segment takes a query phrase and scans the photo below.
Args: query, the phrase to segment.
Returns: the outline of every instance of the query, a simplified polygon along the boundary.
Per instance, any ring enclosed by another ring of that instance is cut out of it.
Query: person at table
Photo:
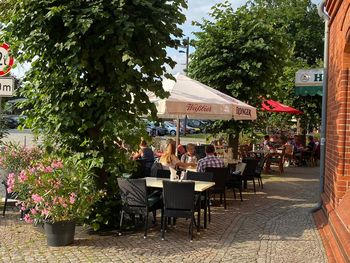
[[[136,153],[133,155],[132,159],[135,160],[145,160],[145,168],[149,170],[150,170],[155,159],[154,158],[154,154],[152,150],[148,145],[146,141],[142,139],[140,145],[140,150]]]
[[[213,145],[207,145],[205,149],[206,157],[203,158],[198,161],[197,168],[197,172],[205,172],[205,169],[208,167],[217,167],[219,168],[224,167],[224,163],[223,159],[220,158],[215,156],[215,146]]]
[[[315,148],[316,144],[315,145],[314,137],[310,135],[309,137],[308,135],[308,141],[309,141],[307,145],[307,147],[308,151],[312,152]]]
[[[145,162],[154,162],[154,154],[151,148],[150,148],[145,140],[141,140],[140,146],[140,150],[136,153],[133,155],[132,159],[135,160],[142,159],[147,161]]]
[[[197,158],[195,154],[195,145],[191,143],[188,143],[186,149],[187,147],[187,152],[181,156],[181,162],[188,164],[189,167],[196,167],[197,163]]]
[[[186,153],[186,151],[183,145],[181,144],[180,139],[178,139],[178,143],[177,150],[178,156],[181,156]]]
[[[169,167],[173,168],[175,169],[179,167],[183,169],[186,169],[189,165],[185,163],[181,162],[175,154],[175,147],[176,147],[173,143],[169,143],[166,148],[165,152],[163,154],[160,158],[159,162],[162,164],[164,170],[165,169],[169,169]]]
[[[262,145],[264,152],[268,152],[266,153],[273,151],[275,151],[275,146],[274,148],[272,141],[271,143],[271,139],[269,135],[265,135],[264,138],[264,140]]]

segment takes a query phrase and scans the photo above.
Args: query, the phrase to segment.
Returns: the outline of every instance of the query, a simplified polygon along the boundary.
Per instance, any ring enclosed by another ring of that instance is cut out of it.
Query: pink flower
[[[53,171],[52,167],[48,166],[44,168],[44,172],[48,173],[52,173]]]
[[[29,172],[32,174],[34,174],[36,171],[37,170],[33,167],[29,169]]]
[[[65,200],[61,197],[58,197],[58,201],[61,205],[65,204]]]
[[[24,217],[25,222],[30,223],[30,224],[33,223],[33,219],[31,218],[29,214],[26,214]]]
[[[43,201],[43,198],[39,195],[37,194],[33,194],[32,197],[33,201],[37,203],[39,203]]]
[[[33,214],[33,215],[37,214],[37,210],[35,208],[31,208],[33,209],[30,209],[31,214]]]
[[[14,173],[10,173],[8,176],[7,183],[7,187],[8,185],[7,190],[10,194],[11,192],[12,194],[13,190],[15,182],[15,175]]]
[[[69,200],[71,204],[74,204],[76,200],[76,194],[75,193],[71,193],[70,196]]]
[[[47,216],[49,214],[49,210],[47,209],[43,209],[41,213],[41,215],[43,215]]]
[[[22,170],[19,175],[19,180],[21,183],[27,180],[28,178],[28,177],[25,170]]]
[[[28,210],[27,209],[24,203],[22,201],[20,209],[22,211]]]
[[[61,180],[60,182],[59,180],[55,182],[54,186],[57,190],[58,189],[62,186]]]
[[[44,165],[40,163],[41,164],[38,164],[36,168],[40,171],[45,171],[45,166]]]
[[[56,169],[56,168],[60,169],[58,168],[63,168],[63,163],[60,161],[58,161],[54,160],[51,165],[51,167]]]

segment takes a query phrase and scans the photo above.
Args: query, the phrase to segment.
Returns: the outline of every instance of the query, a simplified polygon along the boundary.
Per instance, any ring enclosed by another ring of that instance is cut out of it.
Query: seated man
[[[215,156],[215,149],[214,145],[207,145],[205,149],[206,157],[203,158],[198,161],[197,168],[197,172],[205,172],[205,169],[208,167],[217,167],[219,168],[224,167],[224,161],[220,158]]]
[[[307,146],[308,150],[308,151],[312,152],[315,148],[316,145],[314,141],[314,137],[310,135],[309,137],[308,135],[308,140],[309,142]]]

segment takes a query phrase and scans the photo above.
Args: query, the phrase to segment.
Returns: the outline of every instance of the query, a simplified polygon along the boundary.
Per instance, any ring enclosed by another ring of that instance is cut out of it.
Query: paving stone
[[[297,168],[289,167],[283,176],[263,176],[264,189],[259,189],[255,195],[250,184],[247,191],[243,193],[244,201],[234,200],[232,190],[228,190],[228,207],[226,211],[221,207],[212,207],[212,220],[207,229],[201,231],[199,235],[194,232],[194,241],[190,243],[187,234],[189,221],[178,219],[176,227],[169,227],[163,242],[161,238],[160,225],[151,227],[147,240],[143,239],[143,230],[125,233],[121,237],[112,232],[110,235],[89,235],[85,229],[77,228],[75,243],[69,247],[53,248],[47,247],[44,235],[37,229],[18,220],[18,213],[10,210],[5,217],[0,219],[0,262],[172,262],[256,262],[260,263],[269,262],[308,262],[322,263],[327,261],[321,240],[313,221],[310,210],[318,201],[318,180],[319,172],[318,168]]]

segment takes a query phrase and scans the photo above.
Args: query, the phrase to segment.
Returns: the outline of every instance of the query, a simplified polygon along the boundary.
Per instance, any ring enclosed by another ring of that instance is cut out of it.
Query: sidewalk
[[[298,168],[289,167],[283,176],[263,176],[264,188],[259,190],[255,195],[252,190],[252,185],[248,182],[248,192],[243,193],[244,202],[233,200],[231,189],[229,192],[227,212],[221,207],[213,207],[212,212],[212,222],[208,225],[208,229],[201,231],[200,235],[195,235],[193,243],[189,242],[187,233],[188,221],[179,219],[176,228],[170,227],[166,235],[166,240],[162,241],[160,235],[160,225],[151,228],[148,238],[144,241],[142,230],[132,233],[126,233],[122,236],[118,236],[116,231],[105,235],[89,235],[78,229],[74,245],[60,248],[47,248],[45,237],[31,226],[19,221],[15,218],[18,214],[11,212],[4,218],[0,217],[0,262],[241,262],[274,262],[278,263],[285,262],[291,263],[296,262],[318,263],[327,262],[322,242],[314,224],[312,216],[308,211],[318,202],[318,181],[319,169],[306,167]]]

